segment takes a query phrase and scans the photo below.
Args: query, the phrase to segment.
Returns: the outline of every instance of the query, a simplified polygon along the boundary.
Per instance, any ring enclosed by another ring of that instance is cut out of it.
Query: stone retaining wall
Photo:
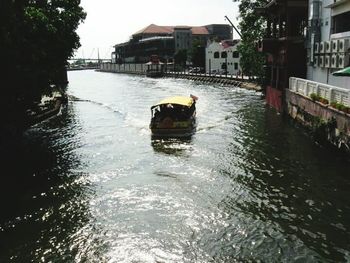
[[[316,101],[313,101],[309,98],[292,91],[286,89],[286,102],[287,112],[294,120],[313,131],[313,133],[316,137],[317,140],[324,140],[338,148],[341,149],[350,154],[350,115]]]

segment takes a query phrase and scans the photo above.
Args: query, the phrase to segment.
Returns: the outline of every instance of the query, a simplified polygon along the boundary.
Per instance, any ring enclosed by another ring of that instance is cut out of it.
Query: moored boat
[[[164,99],[151,107],[151,112],[152,116],[150,126],[151,131],[153,136],[158,137],[189,137],[195,132],[197,124],[196,121],[196,109],[195,105],[198,98],[192,95],[190,97],[178,96],[171,97]]]
[[[152,55],[149,62],[147,63],[146,64],[147,68],[146,71],[146,75],[147,77],[156,78],[163,77],[164,75],[164,63],[161,62],[157,55]]]

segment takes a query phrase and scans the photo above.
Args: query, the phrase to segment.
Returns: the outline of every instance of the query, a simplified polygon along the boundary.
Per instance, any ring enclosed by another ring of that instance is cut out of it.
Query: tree
[[[181,67],[185,67],[187,59],[187,50],[185,49],[180,49],[182,50],[179,50],[175,53],[174,57],[175,61],[177,64],[183,66]]]
[[[80,0],[2,0],[0,8],[1,25],[0,32],[0,41],[1,59],[2,63],[6,66],[2,80],[6,84],[1,86],[1,91],[3,98],[2,105],[21,115],[25,109],[40,98],[43,93],[50,93],[52,84],[59,84],[62,80],[62,73],[67,63],[67,59],[73,55],[74,50],[80,46],[79,37],[75,31],[80,23],[85,19],[86,15],[80,5]]]
[[[201,67],[205,67],[205,47],[203,47],[198,39],[194,39],[192,44],[192,48],[187,52],[189,52],[189,56],[191,59],[193,66]]]
[[[245,74],[249,76],[257,76],[262,83],[264,74],[264,67],[265,59],[264,55],[257,50],[257,41],[262,39],[265,31],[266,26],[266,22],[264,18],[256,12],[256,8],[266,5],[270,1],[264,0],[257,0],[253,1],[249,0],[241,0],[240,2],[239,9],[240,13],[239,18],[239,27],[241,31],[242,37],[238,50],[242,56],[240,61],[242,69]],[[238,0],[234,0],[235,3]]]

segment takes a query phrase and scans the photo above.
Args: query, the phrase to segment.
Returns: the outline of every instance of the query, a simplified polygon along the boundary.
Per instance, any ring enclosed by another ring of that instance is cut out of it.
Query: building
[[[240,64],[240,55],[237,48],[239,44],[239,40],[227,40],[219,42],[214,41],[207,46],[206,51],[206,72],[215,73],[226,73],[232,75],[238,75],[242,70]]]
[[[289,88],[289,78],[294,77],[305,78],[307,69],[306,50],[305,46],[308,17],[308,0],[272,0],[266,6],[256,9],[266,18],[267,24],[267,29],[264,37],[259,44],[259,51],[265,53],[267,58],[266,63],[266,100],[269,105],[282,112],[282,103],[285,97],[285,90]]]
[[[350,89],[350,78],[338,77],[332,75],[333,72],[350,65],[350,61],[349,57],[350,53],[350,0],[309,0],[309,26],[307,44],[308,63],[307,68],[307,79],[310,80],[343,88]]]
[[[187,50],[191,48],[194,41],[204,48],[210,39],[232,39],[232,28],[230,25],[220,24],[201,26],[160,26],[152,24],[144,28],[133,34],[128,42],[115,45],[115,50],[112,55],[113,60],[117,63],[146,63],[151,55],[157,55],[163,62],[172,61],[176,52],[180,50]]]
[[[266,6],[257,9],[267,19],[267,30],[264,38],[259,45],[259,50],[267,55],[266,79],[269,81],[266,85],[266,97],[267,103],[280,111],[282,110],[282,103],[285,97],[285,89],[289,89],[289,77],[295,77],[305,79],[319,83],[336,87],[350,89],[350,81],[348,77],[336,77],[332,73],[345,67],[350,66],[350,0],[272,0]]]

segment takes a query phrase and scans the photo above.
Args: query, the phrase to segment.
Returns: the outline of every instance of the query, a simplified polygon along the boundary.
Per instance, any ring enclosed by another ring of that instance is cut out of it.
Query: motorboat
[[[166,98],[151,107],[151,122],[149,126],[154,137],[190,137],[195,131],[197,126],[196,119],[196,107],[195,107],[198,97],[191,95],[189,97],[181,96],[177,96]]]

